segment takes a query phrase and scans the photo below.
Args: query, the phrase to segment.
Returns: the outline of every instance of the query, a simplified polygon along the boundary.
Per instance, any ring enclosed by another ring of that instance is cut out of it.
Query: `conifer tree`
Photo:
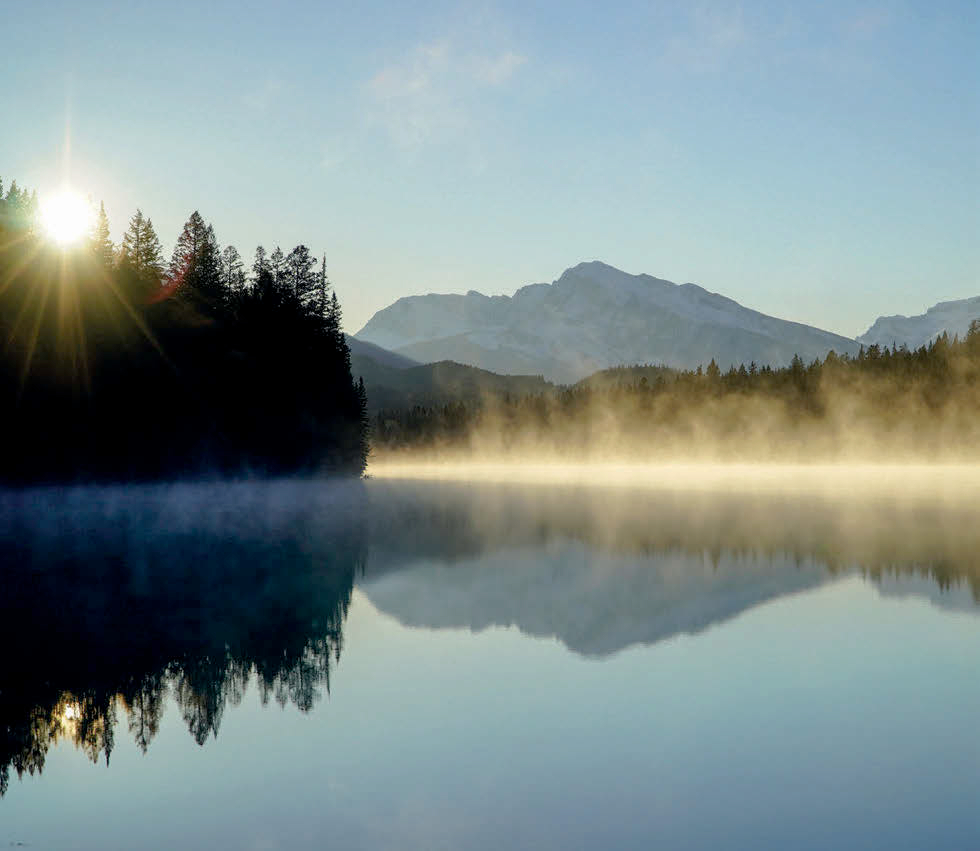
[[[168,274],[171,281],[179,285],[189,276],[193,274],[203,244],[206,238],[207,227],[199,212],[195,210],[184,225],[175,245],[170,263]]]
[[[104,268],[112,267],[114,260],[114,247],[110,237],[109,224],[103,201],[100,205],[92,237],[91,244],[92,252],[97,262]]]
[[[325,253],[322,259],[321,270],[318,277],[318,285],[316,311],[318,316],[322,319],[324,317],[327,305],[327,279],[325,261]]]
[[[233,310],[225,310],[229,292],[246,280],[243,260],[232,245],[221,253],[214,231],[195,210],[183,228],[167,272],[175,287],[161,287],[167,265],[151,220],[138,209],[127,223],[115,261],[105,205],[92,206],[97,220],[80,250],[53,251],[28,227],[35,196],[6,179],[0,201],[0,318],[16,319],[26,306],[37,313],[21,323],[7,321],[13,339],[0,355],[0,380],[15,391],[28,381],[31,404],[14,411],[4,424],[15,428],[0,461],[0,480],[38,481],[171,477],[202,472],[262,470],[271,474],[316,468],[361,471],[359,407],[363,393],[352,380],[337,298],[327,299],[325,264],[298,245],[288,270],[281,249],[275,260],[283,288],[274,287],[270,260],[259,246],[252,269],[258,283],[236,294]],[[64,300],[36,298],[55,280],[72,280],[78,324],[65,325]],[[310,303],[302,311],[297,294]],[[210,315],[220,322],[200,321]],[[287,288],[290,270],[295,282]]]
[[[200,248],[196,270],[196,279],[194,283],[200,292],[215,306],[223,304],[228,294],[222,284],[221,267],[221,256],[219,246],[212,226],[209,224],[205,230],[204,240]]]
[[[121,244],[120,257],[120,265],[128,267],[143,281],[158,283],[162,274],[162,249],[150,219],[143,216],[141,210],[137,209],[130,222]]]
[[[337,362],[349,373],[350,369],[350,351],[343,333],[341,308],[335,290],[331,295],[325,319],[325,328],[330,346],[337,358]]]
[[[266,252],[263,246],[259,245],[256,249],[255,254],[255,258],[252,265],[252,274],[256,278],[264,271],[269,271],[269,263]]]
[[[221,276],[222,284],[228,292],[241,293],[245,287],[244,265],[240,255],[234,245],[228,245],[221,254]]]
[[[367,394],[363,378],[359,376],[356,388],[357,411],[359,426],[359,452],[362,469],[366,464],[370,450],[370,421],[368,413]]]
[[[213,310],[220,308],[225,302],[225,293],[221,279],[221,261],[217,241],[212,227],[205,223],[199,212],[195,210],[185,224],[175,246],[170,264],[169,275],[172,284],[188,298],[195,298]]]
[[[30,228],[34,223],[37,210],[37,196],[36,192],[29,194],[26,189],[19,189],[16,180],[12,180],[5,198],[5,212],[8,223],[18,228]]]
[[[278,244],[269,258],[269,264],[274,284],[277,289],[282,289],[284,284],[285,262],[285,256]]]
[[[312,313],[315,308],[315,300],[318,287],[315,271],[316,258],[312,256],[307,246],[301,244],[292,249],[285,261],[285,281],[292,292],[303,308]]]
[[[259,245],[255,252],[255,258],[252,265],[251,288],[251,293],[261,299],[268,299],[274,291],[274,281],[268,256],[263,246]]]

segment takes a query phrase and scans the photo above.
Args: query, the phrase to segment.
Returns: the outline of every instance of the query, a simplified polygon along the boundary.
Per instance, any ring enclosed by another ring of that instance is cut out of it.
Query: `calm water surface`
[[[980,529],[975,498],[757,493],[369,480],[358,484],[286,483],[28,491],[0,496],[0,847],[21,843],[34,849],[516,848],[979,848],[980,844]]]

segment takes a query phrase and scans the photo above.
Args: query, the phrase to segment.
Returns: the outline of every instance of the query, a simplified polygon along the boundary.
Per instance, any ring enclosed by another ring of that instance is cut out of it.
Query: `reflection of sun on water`
[[[79,708],[74,704],[67,704],[63,710],[62,717],[65,722],[71,722],[76,720],[79,715]]]
[[[40,219],[46,234],[54,241],[64,245],[71,243],[84,236],[94,222],[94,212],[91,204],[71,189],[64,189],[43,201],[40,208]]]

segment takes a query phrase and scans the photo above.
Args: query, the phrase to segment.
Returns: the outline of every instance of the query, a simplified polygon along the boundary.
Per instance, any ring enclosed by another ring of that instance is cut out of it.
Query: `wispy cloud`
[[[269,78],[253,89],[241,95],[241,102],[249,109],[260,112],[266,111],[282,93],[283,87],[282,82],[275,78]]]
[[[348,151],[346,146],[341,141],[335,140],[324,145],[322,149],[322,157],[320,163],[320,167],[325,170],[329,171],[343,164],[348,158]]]
[[[490,53],[461,49],[447,39],[416,46],[402,60],[383,66],[366,84],[371,120],[385,129],[392,141],[403,148],[414,148],[431,141],[443,140],[459,133],[471,123],[479,108],[480,98],[490,90],[506,85],[526,62],[526,57],[510,49]]]
[[[523,55],[508,50],[495,57],[479,57],[474,60],[473,66],[474,76],[479,80],[489,85],[500,85],[508,81],[527,60]]]
[[[878,6],[873,6],[860,9],[844,21],[844,29],[847,34],[856,37],[871,37],[888,27],[892,19],[891,13],[888,9]]]
[[[668,41],[663,57],[664,62],[690,71],[705,72],[722,70],[733,57],[749,40],[749,31],[745,24],[741,6],[700,6],[692,10],[689,30],[675,36]]]

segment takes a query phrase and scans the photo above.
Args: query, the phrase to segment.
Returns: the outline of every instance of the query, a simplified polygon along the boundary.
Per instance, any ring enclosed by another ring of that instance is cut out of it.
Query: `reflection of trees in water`
[[[834,576],[861,571],[880,582],[881,594],[914,594],[944,608],[975,611],[980,583],[980,535],[970,503],[906,497],[870,498],[852,494],[780,494],[660,491],[636,488],[381,481],[371,483],[371,555],[361,589],[376,607],[408,627],[480,629],[515,626],[526,635],[556,639],[572,652],[596,659],[634,645],[650,645],[676,635],[698,633],[765,602],[822,584]],[[909,573],[929,579],[907,581]]]
[[[704,557],[717,567],[723,554],[749,561],[789,558],[799,564],[816,561],[833,574],[857,569],[878,582],[885,576],[922,576],[944,590],[966,582],[980,604],[980,535],[974,499],[945,500],[941,495],[910,492],[888,496],[853,493],[751,493],[662,490],[636,488],[508,485],[441,482],[402,482],[393,480],[372,482],[370,574],[381,573],[410,561],[428,558],[454,560],[476,556],[508,546],[538,547],[559,538],[581,541],[595,551],[654,557],[675,553]]]
[[[0,794],[6,791],[12,768],[18,775],[42,771],[48,748],[65,738],[94,759],[110,759],[118,720],[124,716],[129,733],[144,751],[155,736],[169,695],[198,744],[217,734],[226,706],[240,703],[247,685],[254,680],[261,699],[309,711],[329,686],[331,667],[338,660],[355,574],[364,567],[361,485],[285,484],[268,485],[205,485],[127,489],[79,489],[70,493],[34,491],[0,497],[0,638],[6,651],[0,657]]]
[[[715,609],[690,607],[662,613],[664,631],[676,631],[746,605],[740,596],[761,560],[772,560],[775,575],[788,563],[839,571],[859,568],[874,577],[912,573],[928,577],[942,588],[967,582],[980,600],[980,532],[972,505],[921,499],[686,493],[603,488],[545,487],[374,481],[334,486],[310,483],[215,485],[0,493],[0,794],[12,773],[41,771],[49,748],[59,740],[71,740],[93,760],[110,757],[121,722],[144,751],[156,734],[169,698],[198,743],[217,733],[226,707],[239,703],[252,682],[263,700],[310,710],[330,684],[331,667],[338,661],[354,579],[364,568],[370,539],[369,577],[377,577],[423,560],[454,562],[513,549],[534,555],[556,540],[579,541],[587,552],[637,555],[632,573],[595,559],[539,572],[539,585],[513,584],[524,606],[546,622],[568,591],[571,627],[582,628],[579,601],[609,632],[609,645],[657,634],[648,624],[657,614],[650,599],[665,609],[716,588],[733,594]],[[651,567],[650,558],[685,553],[731,582],[712,583]],[[486,578],[495,599],[512,619],[521,611],[498,576]],[[781,575],[757,586],[763,596],[797,587]],[[643,629],[616,631],[615,618],[633,616]],[[580,591],[564,588],[578,577]]]

